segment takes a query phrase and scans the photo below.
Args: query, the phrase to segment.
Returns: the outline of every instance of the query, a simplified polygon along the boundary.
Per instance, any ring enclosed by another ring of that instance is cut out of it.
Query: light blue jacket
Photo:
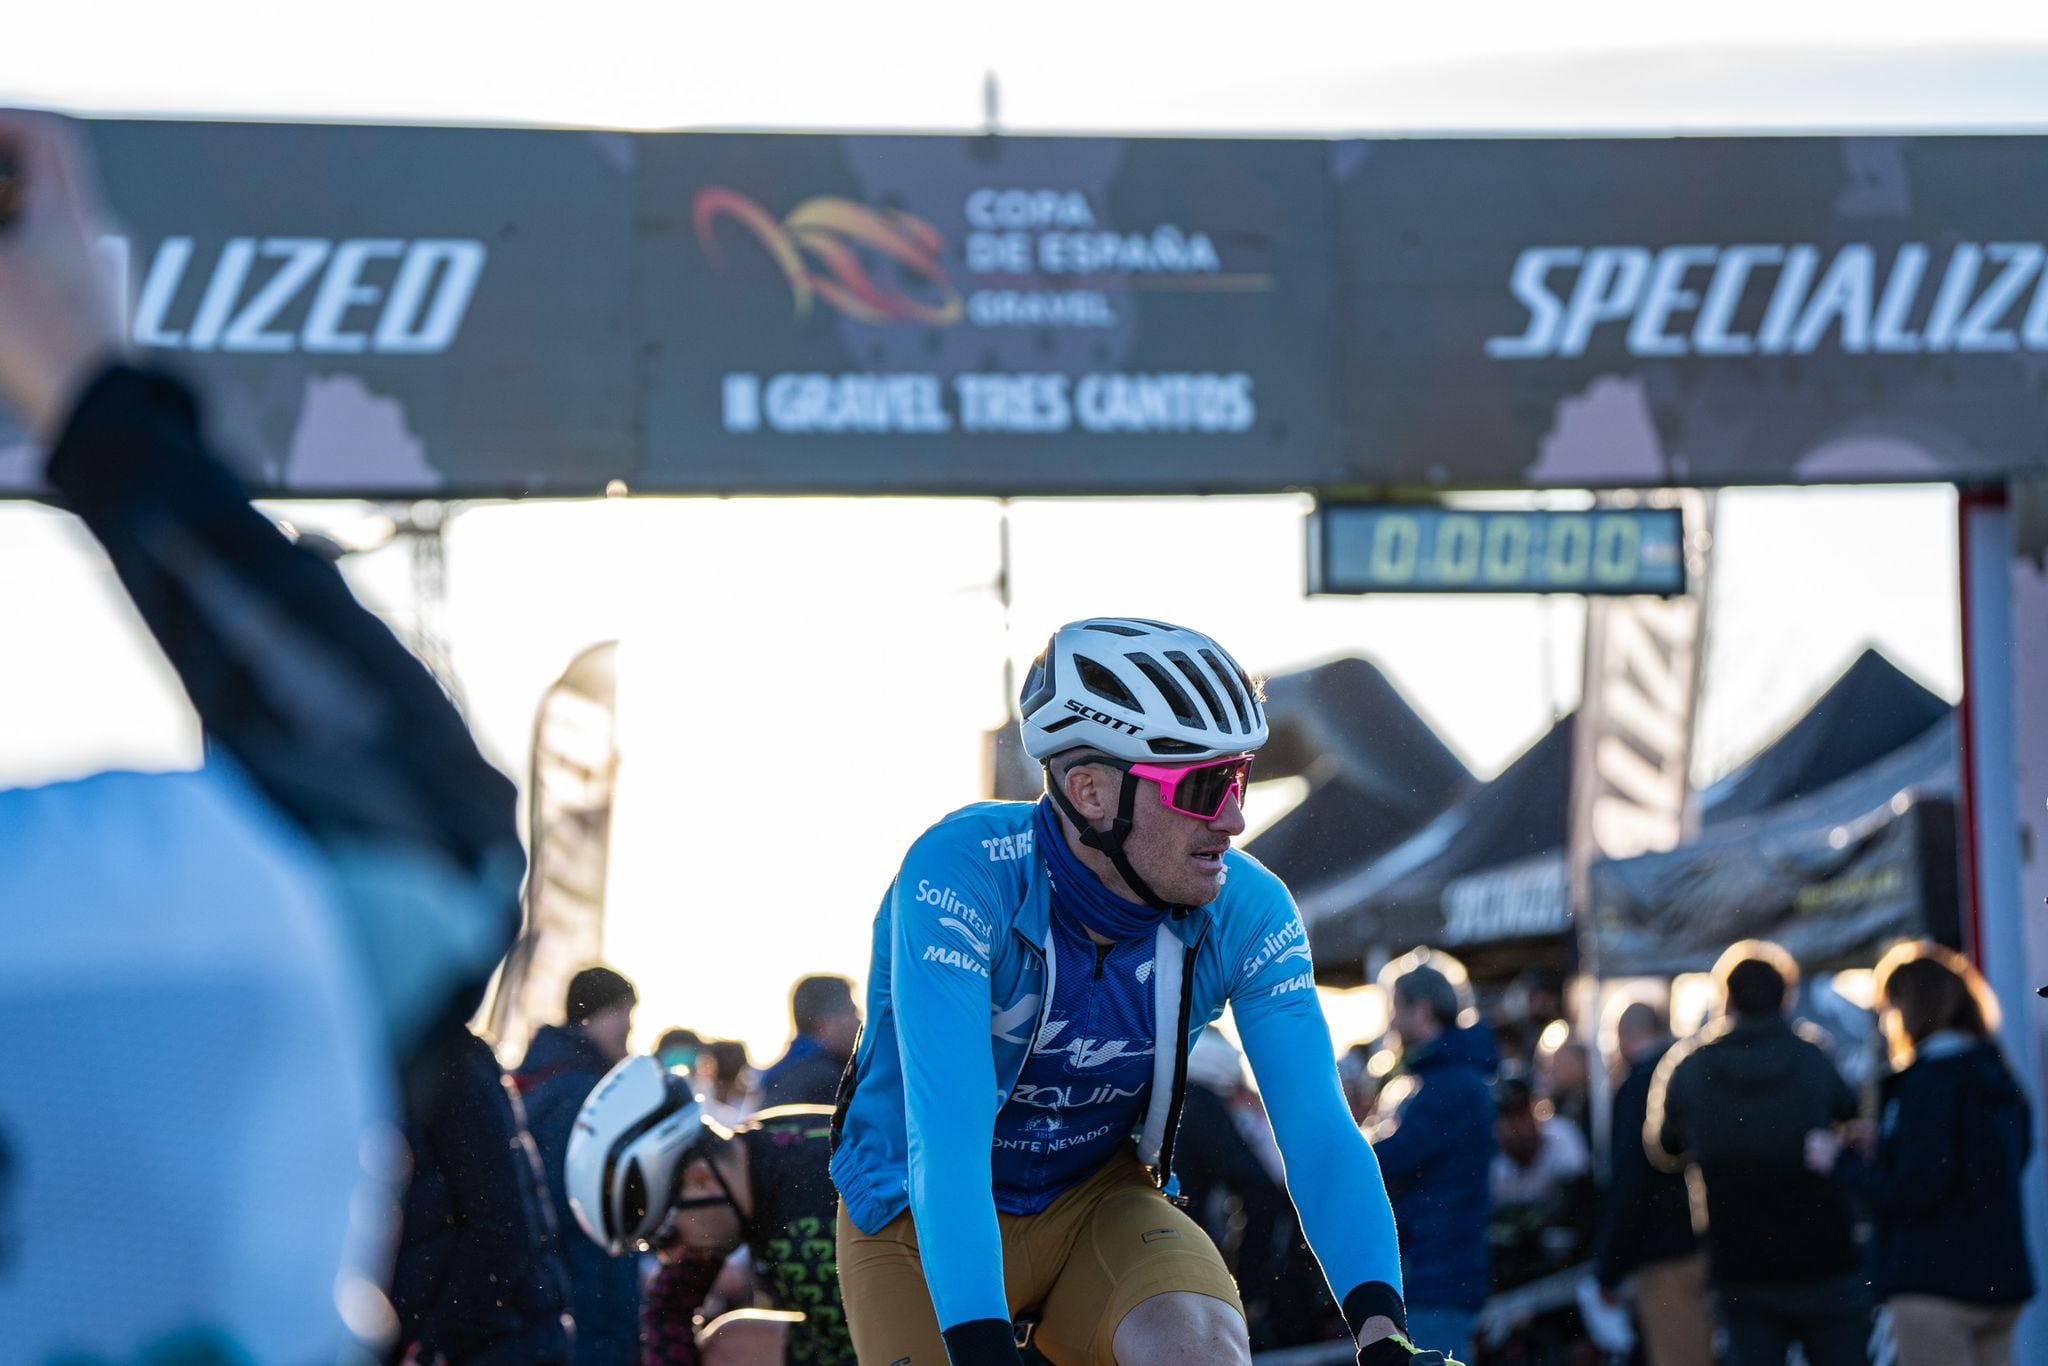
[[[1010,1320],[991,1179],[994,1117],[1019,1077],[1053,991],[1049,880],[1033,848],[1033,805],[983,802],[949,815],[913,844],[876,917],[865,1030],[855,1057],[853,1093],[844,1101],[833,1175],[854,1226],[874,1234],[909,1209],[914,1215],[924,1268],[941,1329],[976,1320]],[[1304,1231],[1339,1299],[1366,1281],[1401,1286],[1394,1221],[1375,1158],[1350,1116],[1338,1083],[1329,1033],[1319,1007],[1303,925],[1286,887],[1253,858],[1233,850],[1218,901],[1162,924],[1153,981],[1162,1035],[1185,1018],[1184,1049],[1159,1042],[1149,1108],[1138,1138],[1141,1161],[1170,1170],[1172,1139],[1186,1082],[1186,1052],[1228,1003],[1275,1129]]]

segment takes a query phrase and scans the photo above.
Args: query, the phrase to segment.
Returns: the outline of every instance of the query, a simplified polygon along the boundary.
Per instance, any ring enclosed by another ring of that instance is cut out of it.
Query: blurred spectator
[[[1785,1012],[1798,969],[1782,948],[1765,941],[1743,941],[1726,950],[1714,971],[1724,999],[1724,1018],[1666,1054],[1652,1079],[1643,1136],[1650,1160],[1672,1172],[1690,1159],[1704,1184],[1710,1269],[1728,1334],[1730,1366],[1785,1366],[1792,1342],[1802,1343],[1809,1366],[1865,1366],[1869,1319],[1848,1201],[1839,1186],[1807,1168],[1806,1134],[1853,1119],[1856,1102],[1824,1052],[1795,1031]]]
[[[1393,985],[1393,1022],[1403,1044],[1402,1073],[1382,1094],[1381,1113],[1370,1135],[1386,1181],[1399,1230],[1410,1336],[1464,1359],[1469,1352],[1478,1311],[1491,1291],[1488,1240],[1490,1167],[1496,1148],[1491,1080],[1497,1064],[1492,1032],[1483,1022],[1460,1027],[1460,993],[1442,971],[1423,963],[1398,978]]]
[[[576,1323],[575,1366],[631,1366],[637,1353],[639,1285],[632,1258],[613,1259],[585,1238],[566,1236],[577,1228],[564,1189],[564,1159],[579,1107],[612,1065],[624,1057],[637,997],[631,982],[611,968],[595,965],[578,972],[571,980],[565,1003],[566,1024],[539,1028],[514,1079],[526,1105],[530,1129],[541,1156],[554,1210],[556,1242],[568,1271],[571,1311]]]
[[[697,1032],[684,1028],[673,1028],[664,1032],[657,1042],[653,1054],[665,1070],[681,1070],[696,1073],[705,1042]]]
[[[1282,1189],[1240,1127],[1233,1110],[1248,1099],[1249,1083],[1241,1053],[1213,1028],[1202,1035],[1191,1055],[1175,1166],[1189,1213],[1216,1242],[1241,1292],[1254,1351],[1293,1343],[1296,1338],[1275,1336],[1274,1329],[1292,1326],[1272,1320],[1274,1289],[1285,1267],[1285,1242],[1294,1236],[1293,1214]]]
[[[738,1128],[745,1124],[759,1107],[754,1102],[754,1074],[745,1044],[736,1040],[720,1040],[706,1044],[699,1057],[700,1066],[696,1074],[710,1117],[729,1128]]]
[[[204,437],[195,396],[173,378],[125,365],[122,303],[99,245],[106,231],[90,162],[73,127],[48,116],[0,113],[0,158],[9,164],[10,220],[0,236],[0,396],[22,421],[17,465],[30,487],[49,487],[84,524],[187,692],[205,733],[204,766],[195,772],[103,775],[0,794],[0,1031],[5,1165],[0,1218],[0,1356],[9,1361],[335,1361],[361,1352],[351,1330],[388,1319],[380,1292],[391,1229],[368,1212],[389,1208],[399,1175],[384,1157],[400,1071],[431,1088],[437,1051],[455,1045],[518,921],[519,848],[514,787],[484,761],[447,696],[325,562],[291,543],[254,507]],[[87,670],[71,640],[7,640],[7,667]],[[192,204],[206,206],[208,178],[194,178]]]
[[[1610,1174],[1594,1249],[1595,1275],[1604,1298],[1613,1302],[1626,1284],[1641,1334],[1648,1366],[1711,1366],[1713,1326],[1706,1288],[1706,1260],[1693,1227],[1688,1193],[1682,1176],[1652,1167],[1642,1144],[1651,1084],[1657,1065],[1673,1045],[1663,1018],[1652,1006],[1638,1001],[1624,1009],[1617,1022],[1617,1043],[1629,1071],[1614,1096],[1609,1153]]]
[[[1494,1260],[1493,1283],[1500,1289],[1520,1285],[1568,1265],[1581,1250],[1593,1205],[1590,1153],[1576,1127],[1548,1110],[1525,1080],[1509,1079],[1495,1087],[1497,1114],[1495,1129],[1499,1150],[1491,1162],[1490,1183],[1494,1208],[1490,1228]]]
[[[1369,1069],[1376,1050],[1372,1044],[1362,1042],[1353,1044],[1338,1062],[1339,1077],[1353,1121],[1363,1127],[1375,1110],[1379,1090],[1379,1082]]]
[[[566,1274],[554,1247],[551,1206],[538,1154],[526,1130],[519,1102],[486,1042],[466,1032],[461,1044],[445,1053],[425,1103],[410,1107],[405,1127],[414,1167],[404,1203],[403,1229],[392,1281],[392,1300],[400,1322],[399,1345],[412,1362],[476,1363],[480,1366],[555,1366],[570,1359],[572,1328],[567,1307]]]
[[[1890,1307],[1900,1366],[2010,1366],[2018,1314],[2035,1289],[2027,1259],[2020,1177],[2031,1147],[2029,1107],[1992,1036],[1998,1021],[1997,1004],[1976,968],[1960,955],[1929,942],[1896,948],[1880,963],[1876,977],[1896,1072],[1881,1085],[1881,1120],[1873,1157],[1838,1153],[1832,1135],[1820,1131],[1809,1139],[1809,1159],[1818,1170],[1830,1170],[1867,1199],[1876,1215],[1876,1291]],[[1853,1135],[1867,1148],[1872,1135]]]
[[[1583,1043],[1568,1038],[1563,1041],[1540,1049],[1535,1065],[1541,1095],[1547,1099],[1554,1115],[1574,1126],[1589,1154],[1593,1145],[1592,1079],[1590,1051]]]
[[[854,1000],[851,981],[843,976],[814,975],[801,978],[791,991],[790,1006],[795,1037],[784,1056],[760,1074],[760,1108],[792,1104],[835,1105],[840,1080],[853,1053],[861,1027],[861,1018]]]

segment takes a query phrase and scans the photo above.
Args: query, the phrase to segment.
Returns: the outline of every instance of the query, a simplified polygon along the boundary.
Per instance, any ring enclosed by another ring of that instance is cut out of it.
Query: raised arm
[[[249,504],[241,487],[205,444],[194,399],[177,381],[127,366],[113,296],[93,249],[101,218],[79,141],[62,121],[47,116],[0,114],[0,143],[18,158],[22,191],[19,217],[0,232],[0,390],[51,450],[45,478],[95,536],[193,702],[208,736],[283,813],[336,858],[337,882],[402,1051],[429,1021],[463,1018],[517,924],[517,888],[523,868],[512,784],[482,759],[461,718],[428,673],[351,593],[332,566],[295,546]]]

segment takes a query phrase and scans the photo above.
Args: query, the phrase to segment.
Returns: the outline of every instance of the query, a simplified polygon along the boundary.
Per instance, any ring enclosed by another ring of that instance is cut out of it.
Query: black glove
[[[1002,1320],[986,1319],[972,1321],[944,1330],[943,1337],[951,1366],[1024,1366],[1021,1354],[1017,1346],[1012,1325]]]
[[[1357,1366],[1464,1366],[1455,1359],[1440,1351],[1420,1349],[1398,1332],[1357,1350]]]

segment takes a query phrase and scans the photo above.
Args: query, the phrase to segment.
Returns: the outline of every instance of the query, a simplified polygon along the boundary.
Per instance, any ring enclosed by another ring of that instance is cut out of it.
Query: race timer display
[[[1324,594],[1391,593],[1559,593],[1674,596],[1686,592],[1682,513],[1676,508],[1598,508],[1576,511],[1517,509],[1464,509],[1431,505],[1325,504],[1309,514],[1308,592]]]

